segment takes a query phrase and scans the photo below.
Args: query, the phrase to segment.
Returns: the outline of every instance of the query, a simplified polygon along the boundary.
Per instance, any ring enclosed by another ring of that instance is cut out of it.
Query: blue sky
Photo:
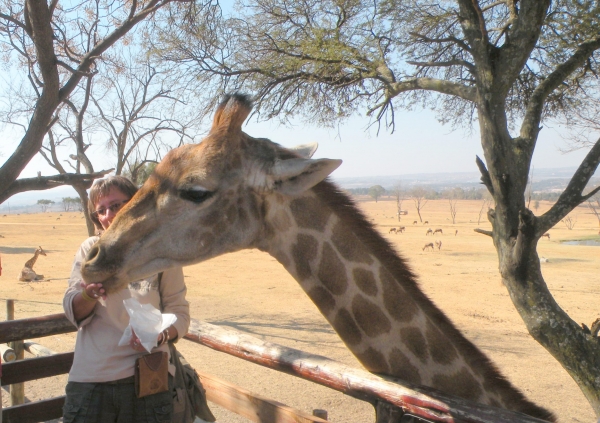
[[[343,164],[331,175],[335,178],[366,176],[398,176],[417,173],[476,172],[475,155],[483,157],[477,127],[471,135],[462,130],[452,131],[450,127],[441,125],[430,111],[406,112],[399,111],[396,116],[396,132],[391,134],[382,130],[378,136],[375,128],[367,129],[368,121],[360,117],[351,118],[337,130],[317,128],[299,123],[292,127],[283,127],[271,122],[256,122],[251,120],[245,124],[244,131],[255,137],[264,137],[288,147],[318,141],[319,147],[314,157],[343,159]],[[533,163],[535,169],[578,166],[587,151],[583,150],[563,155],[558,149],[567,145],[566,141],[561,135],[561,128],[546,126],[541,132]],[[21,198],[29,204],[36,203],[31,198],[48,198],[52,196],[75,196],[74,192],[62,188],[49,192],[30,193],[11,198],[14,204],[21,202]],[[40,169],[45,176],[57,173],[39,155],[27,166],[21,177],[34,177]],[[92,155],[96,170],[112,167],[109,155],[100,148]],[[3,143],[2,154],[5,159],[11,153],[15,143]]]
[[[470,134],[461,129],[452,131],[450,127],[441,125],[430,111],[420,112],[396,112],[396,132],[392,134],[382,129],[378,136],[375,127],[367,128],[368,120],[360,117],[353,118],[343,124],[337,129],[325,129],[299,123],[289,127],[284,127],[272,122],[257,122],[250,119],[244,126],[244,131],[252,136],[266,138],[288,147],[306,143],[318,142],[319,146],[314,158],[329,158],[342,159],[344,164],[333,173],[335,177],[382,176],[421,173],[462,172],[476,172],[475,155],[483,156],[477,128]],[[558,149],[567,147],[567,142],[561,135],[561,128],[546,127],[541,131],[533,162],[535,169],[577,166],[587,151],[581,150],[566,154],[561,153]],[[21,177],[34,177],[39,169],[45,175],[57,173],[47,165],[41,156],[37,156],[27,167]],[[109,154],[99,146],[95,153],[91,156],[96,169],[113,167]],[[5,158],[11,149],[5,144],[2,153]]]

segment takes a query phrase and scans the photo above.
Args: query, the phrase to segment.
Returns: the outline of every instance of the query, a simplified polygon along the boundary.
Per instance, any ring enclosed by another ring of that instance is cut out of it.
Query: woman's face
[[[107,195],[100,197],[95,206],[95,212],[98,216],[98,220],[105,231],[111,224],[116,215],[120,209],[130,198],[117,188],[113,187],[109,191]]]

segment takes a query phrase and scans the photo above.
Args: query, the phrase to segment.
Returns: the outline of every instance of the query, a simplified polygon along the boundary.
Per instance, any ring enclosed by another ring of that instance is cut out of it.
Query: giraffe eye
[[[183,189],[179,191],[179,195],[182,199],[190,201],[199,204],[203,202],[212,196],[215,193],[210,191],[205,190],[189,189]]]

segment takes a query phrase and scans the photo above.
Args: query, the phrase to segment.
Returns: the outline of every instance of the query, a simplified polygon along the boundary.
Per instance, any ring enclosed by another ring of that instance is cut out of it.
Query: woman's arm
[[[184,336],[188,331],[190,323],[189,304],[185,298],[187,291],[184,281],[183,271],[181,267],[177,267],[164,271],[160,283],[160,291],[163,313],[171,313],[176,315],[177,319],[168,329],[169,341],[176,341],[180,337]]]
[[[99,298],[105,298],[104,291],[100,284],[86,284],[83,280],[81,273],[81,266],[88,251],[97,240],[97,237],[91,237],[83,242],[75,255],[68,287],[63,298],[63,308],[68,319],[77,327],[87,324],[88,319],[93,315],[94,310]]]
[[[105,299],[106,295],[101,283],[97,284],[87,284],[84,282],[79,282],[82,290],[72,298],[72,302],[73,314],[76,321],[81,321],[90,315],[95,308],[97,301],[101,298]]]

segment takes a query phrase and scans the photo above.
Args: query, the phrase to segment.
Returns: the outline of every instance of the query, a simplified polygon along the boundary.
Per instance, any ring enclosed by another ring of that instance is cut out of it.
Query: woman
[[[132,281],[128,287],[119,292],[106,295],[101,284],[87,284],[80,274],[81,265],[87,253],[99,237],[95,236],[84,241],[76,254],[68,288],[62,301],[67,318],[78,328],[73,365],[69,373],[64,410],[64,423],[74,422],[81,423],[169,422],[171,418],[173,397],[170,391],[139,398],[135,396],[134,379],[134,366],[136,359],[147,352],[134,334],[128,346],[117,345],[129,323],[129,316],[123,304],[124,299],[135,298],[142,304],[149,303],[166,313],[174,313],[177,318],[176,322],[158,336],[155,351],[169,351],[167,342],[172,342],[187,333],[189,325],[189,304],[185,299],[186,289],[181,268],[174,268],[140,281]],[[108,228],[118,212],[138,190],[132,182],[121,176],[112,176],[95,182],[90,191],[88,205],[94,224],[100,232]],[[174,375],[174,367],[169,363],[169,372]]]

